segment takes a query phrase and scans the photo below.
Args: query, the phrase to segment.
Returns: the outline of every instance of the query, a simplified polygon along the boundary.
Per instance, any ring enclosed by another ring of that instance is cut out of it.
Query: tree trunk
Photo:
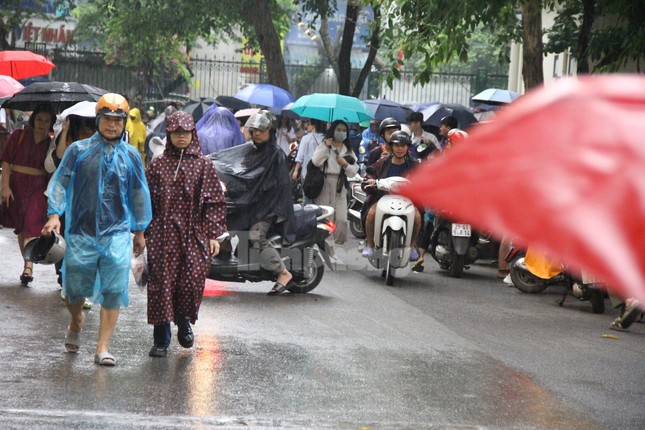
[[[253,11],[248,15],[254,27],[262,53],[265,59],[267,66],[268,79],[271,84],[289,90],[289,85],[281,47],[280,40],[272,20],[270,11],[265,0],[254,0],[253,5]]]
[[[590,72],[589,59],[589,47],[591,36],[592,27],[594,23],[595,11],[595,0],[583,0],[582,4],[583,8],[580,30],[577,47],[577,74],[587,74]]]
[[[526,90],[543,84],[544,80],[543,69],[543,53],[541,7],[542,2],[539,0],[523,0],[521,5],[522,15],[523,45],[523,65],[522,70],[525,87]]]
[[[373,7],[374,19],[372,30],[369,43],[369,52],[365,63],[357,79],[352,92],[352,96],[359,97],[365,82],[370,72],[380,46],[380,32],[381,14],[380,7],[377,5]]]
[[[338,57],[338,70],[339,94],[346,95],[350,95],[351,91],[351,54],[356,26],[356,23],[361,6],[350,0],[347,5],[344,28],[341,45]]]

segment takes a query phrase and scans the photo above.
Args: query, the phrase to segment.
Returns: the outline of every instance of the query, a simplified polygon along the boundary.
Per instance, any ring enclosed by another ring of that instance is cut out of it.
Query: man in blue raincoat
[[[136,149],[122,139],[129,107],[125,98],[117,94],[104,94],[96,104],[97,131],[92,137],[73,143],[67,150],[53,178],[49,189],[48,210],[49,218],[41,233],[47,236],[60,229],[60,215],[66,214],[65,236],[67,247],[63,268],[63,288],[71,318],[64,345],[68,352],[76,353],[80,346],[80,336],[84,319],[82,308],[85,298],[91,297],[93,302],[101,305],[99,333],[94,362],[104,366],[114,366],[117,360],[108,352],[109,342],[118,318],[120,307],[128,305],[128,291],[131,230],[134,234],[133,246],[135,255],[139,255],[145,247],[144,231],[152,219],[150,195],[140,155]]]

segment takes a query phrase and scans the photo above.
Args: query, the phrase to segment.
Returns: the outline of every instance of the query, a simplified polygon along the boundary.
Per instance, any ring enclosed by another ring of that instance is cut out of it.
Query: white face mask
[[[345,140],[347,137],[347,133],[345,132],[339,131],[335,131],[334,134],[334,139],[341,142]]]

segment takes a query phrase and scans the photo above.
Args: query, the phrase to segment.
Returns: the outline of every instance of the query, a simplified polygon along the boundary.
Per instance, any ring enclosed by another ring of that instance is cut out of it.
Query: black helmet
[[[401,130],[401,125],[399,121],[392,117],[389,117],[382,120],[379,127],[379,136],[383,136],[386,129],[391,128],[395,128],[399,130]]]
[[[42,264],[52,264],[56,263],[62,259],[66,250],[66,243],[62,236],[61,236],[54,231],[51,236],[41,236],[36,239],[31,240],[25,247],[23,253],[25,261],[29,261]]]
[[[409,135],[409,134],[404,131],[396,131],[390,136],[390,140],[389,142],[391,145],[396,143],[400,144],[404,144],[408,146],[412,145],[411,144],[411,139]]]

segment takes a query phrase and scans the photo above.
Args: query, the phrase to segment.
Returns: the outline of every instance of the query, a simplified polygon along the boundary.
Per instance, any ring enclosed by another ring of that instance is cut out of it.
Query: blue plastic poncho
[[[93,301],[111,309],[129,304],[127,294],[131,249],[130,231],[144,231],[152,219],[150,195],[141,159],[136,149],[123,140],[115,144],[108,144],[97,131],[92,137],[73,143],[67,150],[50,184],[48,204],[48,214],[65,214],[65,235],[67,249],[63,265],[63,288],[71,303],[86,297],[92,297]]]
[[[245,139],[241,132],[237,120],[231,112],[226,108],[212,105],[197,123],[196,128],[203,154],[207,155],[232,147],[245,143]]]

